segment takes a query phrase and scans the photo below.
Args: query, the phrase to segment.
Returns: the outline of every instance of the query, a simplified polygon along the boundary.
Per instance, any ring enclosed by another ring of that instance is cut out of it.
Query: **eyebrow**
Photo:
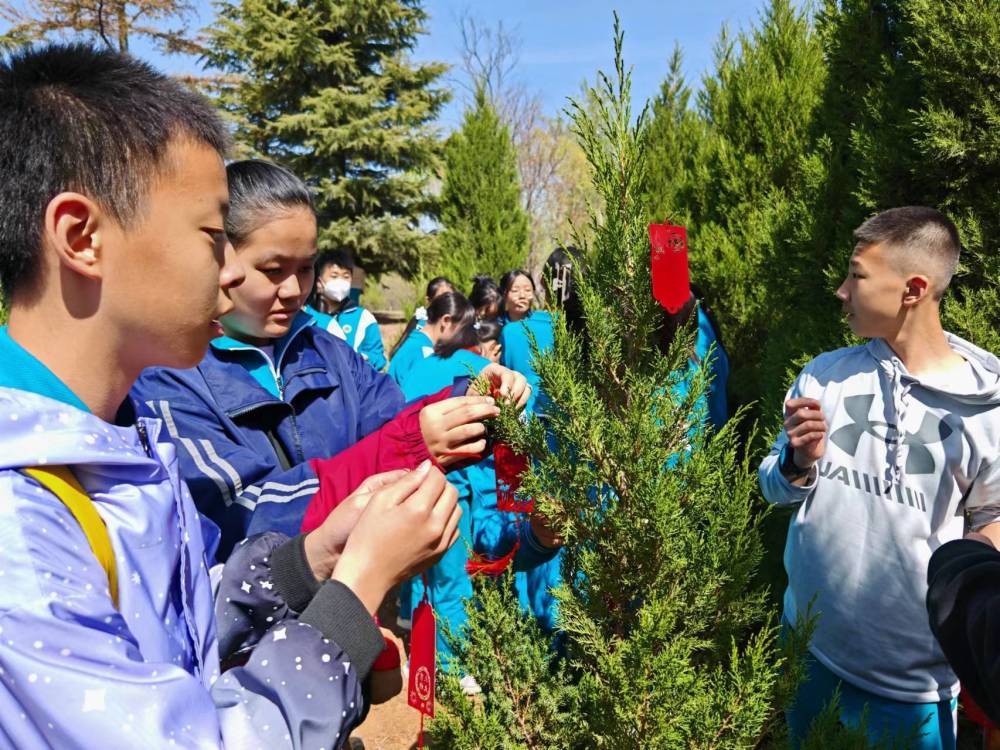
[[[311,263],[314,263],[319,253],[315,253],[305,258],[302,258],[286,255],[279,251],[266,256],[257,262],[264,263],[288,261],[307,261]]]

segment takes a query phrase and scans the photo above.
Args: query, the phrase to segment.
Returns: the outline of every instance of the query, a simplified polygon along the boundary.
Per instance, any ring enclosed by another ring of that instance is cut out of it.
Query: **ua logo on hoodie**
[[[897,425],[870,419],[871,406],[875,398],[874,394],[848,396],[844,400],[844,409],[852,422],[832,432],[831,441],[841,449],[853,457],[856,453],[862,436],[868,434],[890,444],[896,441]],[[905,470],[909,475],[932,474],[936,469],[936,463],[932,454],[926,445],[944,441],[954,430],[942,420],[929,412],[925,412],[918,432],[904,434],[903,442],[908,448]]]

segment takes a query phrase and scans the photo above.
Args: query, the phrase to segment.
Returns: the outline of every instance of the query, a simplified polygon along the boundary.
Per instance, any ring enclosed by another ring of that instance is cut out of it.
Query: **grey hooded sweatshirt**
[[[958,691],[958,682],[930,630],[925,606],[927,566],[932,552],[946,542],[1000,518],[1000,363],[995,356],[949,333],[949,345],[969,363],[963,370],[947,378],[912,376],[884,340],[822,354],[804,367],[786,398],[808,397],[820,401],[829,428],[824,455],[806,486],[793,486],[781,474],[777,465],[787,437],[783,430],[758,471],[762,490],[769,503],[800,504],[789,526],[784,558],[789,584],[784,597],[784,617],[793,624],[812,603],[819,622],[809,649],[820,662],[848,683],[883,697],[904,702],[927,703],[953,697]]]

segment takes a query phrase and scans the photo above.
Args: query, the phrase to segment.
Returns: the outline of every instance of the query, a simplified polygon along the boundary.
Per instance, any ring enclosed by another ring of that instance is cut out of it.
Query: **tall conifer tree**
[[[445,148],[446,171],[441,197],[440,219],[443,226],[439,239],[441,272],[452,279],[467,281],[472,273],[487,273],[496,278],[505,272],[523,265],[528,251],[528,219],[521,205],[516,155],[508,128],[503,123],[480,85],[476,90],[472,107],[466,111],[461,129],[450,137]]]
[[[586,107],[576,107],[574,125],[590,163],[593,182],[605,205],[603,216],[592,213],[589,242],[576,238],[587,259],[579,279],[586,334],[574,333],[563,314],[556,317],[554,350],[537,358],[541,386],[550,400],[545,419],[533,418],[526,425],[507,411],[497,424],[497,434],[534,456],[522,488],[566,540],[558,599],[559,646],[521,611],[508,579],[479,581],[466,642],[456,644],[462,667],[443,679],[442,697],[447,707],[432,724],[436,742],[447,748],[751,748],[782,735],[781,709],[796,678],[801,643],[785,652],[778,646],[775,614],[768,615],[766,592],[754,577],[761,556],[754,468],[739,458],[734,430],[727,428],[711,440],[689,427],[697,417],[697,398],[704,385],[700,377],[686,397],[671,387],[686,360],[684,335],[665,357],[652,342],[663,313],[653,298],[644,198],[648,184],[648,136],[645,113],[635,119],[630,106],[630,77],[621,60],[621,33],[616,27],[616,76],[602,79]],[[462,693],[458,675],[473,674],[485,690],[482,702],[470,702]]]
[[[435,209],[427,184],[440,157],[440,142],[431,124],[450,95],[437,85],[447,66],[436,63],[416,63],[409,57],[427,18],[419,0],[227,0],[218,4],[218,24],[210,31],[209,65],[229,74],[217,92],[219,103],[234,119],[238,139],[248,153],[279,161],[308,181],[317,196],[321,248],[350,249],[370,274],[392,269],[412,274],[421,253],[427,252],[431,241],[419,222]]]

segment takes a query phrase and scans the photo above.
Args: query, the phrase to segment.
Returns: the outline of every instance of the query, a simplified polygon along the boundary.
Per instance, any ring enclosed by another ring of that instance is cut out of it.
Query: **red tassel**
[[[483,555],[476,553],[466,562],[466,570],[468,575],[472,576],[483,574],[492,577],[499,577],[507,568],[511,564],[520,545],[519,540],[507,555],[495,560],[491,560]]]
[[[516,452],[507,444],[498,442],[494,446],[494,452],[496,479],[497,509],[502,512],[531,513],[534,506],[534,501],[532,497],[524,498],[518,497],[517,492],[521,485],[524,473],[528,470],[528,455]]]

